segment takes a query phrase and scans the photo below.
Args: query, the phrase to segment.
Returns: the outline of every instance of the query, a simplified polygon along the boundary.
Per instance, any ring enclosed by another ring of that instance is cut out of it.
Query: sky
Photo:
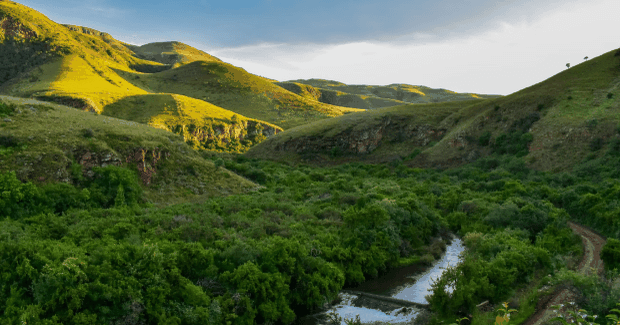
[[[20,3],[39,11],[57,23],[80,25],[109,33],[118,40],[137,45],[153,42],[176,41],[185,43],[253,73],[279,81],[316,78],[334,80],[350,84],[383,85],[401,83],[447,89],[459,92],[507,95],[542,81],[566,69],[566,63],[574,65],[618,48],[620,0],[402,0],[315,0],[311,1],[281,0],[220,1],[204,0],[15,0]]]

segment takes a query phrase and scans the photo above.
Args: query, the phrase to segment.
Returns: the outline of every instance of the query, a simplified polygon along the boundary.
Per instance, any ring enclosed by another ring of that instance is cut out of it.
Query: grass
[[[291,83],[306,84],[317,88],[322,91],[326,90],[330,90],[352,95],[363,96],[376,100],[383,99],[382,106],[375,107],[385,107],[408,103],[427,103],[449,101],[455,101],[471,99],[495,98],[501,96],[493,95],[486,95],[467,93],[459,93],[444,89],[436,89],[424,86],[417,86],[405,84],[393,84],[384,86],[368,85],[349,85],[336,81],[320,79],[311,79],[305,80],[301,79],[288,82]]]
[[[260,123],[271,128],[285,128],[360,110],[356,109],[325,104],[312,99],[301,97],[274,84],[273,80],[253,75],[242,69],[226,63],[204,52],[179,42],[162,42],[136,46],[117,41],[108,34],[86,27],[57,24],[38,12],[16,3],[4,1],[0,3],[0,15],[8,15],[24,26],[25,34],[30,30],[37,35],[36,39],[45,42],[52,48],[62,48],[59,57],[16,74],[12,72],[11,79],[0,86],[0,93],[18,97],[38,98],[110,115],[107,108],[117,117],[137,116],[143,120],[147,119],[144,109],[137,104],[139,96],[150,95],[151,108],[157,111],[164,107],[168,97],[161,94],[171,94],[183,109],[191,124],[199,125],[206,119],[223,121],[229,127],[234,124],[232,120],[221,117],[236,114],[242,120]],[[14,58],[5,58],[12,62]]]
[[[289,130],[271,139],[252,150],[248,155],[273,159],[309,160],[319,164],[330,163],[340,163],[356,160],[371,162],[399,160],[412,155],[415,148],[422,151],[406,164],[415,167],[435,167],[446,168],[458,166],[474,159],[491,154],[494,141],[497,137],[528,125],[522,132],[531,134],[532,138],[526,158],[529,167],[539,170],[568,171],[591,152],[593,139],[601,139],[598,147],[603,151],[615,135],[617,126],[620,121],[620,102],[615,95],[620,87],[620,57],[616,56],[614,50],[570,68],[544,81],[507,96],[456,102],[421,105],[400,106],[344,116],[330,121],[321,121]],[[359,155],[351,153],[335,159],[320,154],[301,156],[299,152],[276,151],[276,148],[287,148],[286,143],[297,143],[312,144],[311,139],[320,139],[324,143],[338,143],[340,137],[350,131],[362,135],[363,130],[378,130],[383,118],[393,122],[383,128],[383,136],[375,149],[369,154]],[[427,95],[446,96],[455,95],[446,90],[430,90],[424,87],[404,85],[391,85],[380,88],[372,86],[351,86],[328,80],[312,79],[290,81],[298,84],[303,83],[316,87],[366,95],[385,96],[399,93],[420,96],[419,91]],[[424,142],[439,141],[433,146],[412,145],[415,134],[405,130],[427,124],[435,131],[441,130],[443,134],[438,140],[427,136]],[[413,112],[424,112],[436,115],[432,122],[426,122],[418,117],[412,118]],[[489,143],[480,144],[479,137],[490,134]],[[526,122],[534,115],[538,118],[531,123]],[[470,94],[471,98],[484,96]]]
[[[307,139],[308,144],[315,143],[320,146],[322,139],[341,137],[347,134],[362,134],[367,131],[376,130],[389,121],[382,136],[382,141],[389,142],[390,146],[381,146],[370,154],[354,158],[373,162],[382,161],[391,157],[406,157],[418,148],[424,150],[433,142],[420,143],[420,139],[405,135],[400,131],[407,128],[412,129],[417,126],[428,126],[429,130],[438,130],[442,127],[441,123],[445,118],[467,106],[477,103],[482,100],[423,104],[411,104],[384,108],[357,113],[349,114],[331,119],[324,120],[300,126],[279,134],[253,148],[246,154],[250,157],[276,159],[291,159],[290,153],[275,150],[276,147],[283,145],[292,139]],[[348,157],[344,157],[340,160],[344,161]]]
[[[221,60],[204,52],[182,43],[178,42],[157,42],[153,43],[150,43],[140,46],[126,44],[126,46],[140,57],[148,60],[170,65],[177,66],[196,61],[203,61],[207,62],[212,61],[221,62]]]
[[[242,69],[223,62],[209,62],[197,61],[169,70],[147,75],[129,71],[117,71],[121,76],[139,86],[152,92],[162,92],[179,94],[206,101],[239,114],[252,118],[265,121],[279,126],[285,129],[310,122],[361,110],[357,109],[325,104],[312,99],[297,95],[261,77],[250,74]]]
[[[394,99],[377,97],[373,95],[368,95],[354,94],[332,89],[314,87],[310,85],[297,82],[278,82],[277,85],[286,89],[303,97],[329,104],[347,107],[366,109],[372,109],[393,106],[402,105],[406,102]]]
[[[157,171],[150,185],[144,186],[145,196],[157,205],[167,205],[175,203],[190,202],[214,196],[245,192],[257,187],[257,185],[223,168],[216,168],[212,162],[204,159],[184,142],[178,135],[143,124],[116,118],[98,115],[60,105],[4,96],[0,96],[2,101],[15,105],[15,109],[23,113],[15,113],[10,117],[13,121],[2,128],[1,135],[14,137],[18,142],[18,146],[9,150],[4,149],[0,159],[0,171],[15,170],[22,181],[30,180],[37,184],[71,179],[70,168],[73,162],[78,164],[85,152],[90,152],[95,156],[110,154],[123,163],[137,149],[141,148],[151,152],[168,152],[171,156],[155,165]],[[84,130],[91,130],[88,137]]]

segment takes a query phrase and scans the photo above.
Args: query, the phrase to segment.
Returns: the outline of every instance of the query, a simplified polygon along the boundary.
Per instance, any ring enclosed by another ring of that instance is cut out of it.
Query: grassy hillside
[[[353,94],[331,89],[312,87],[314,86],[296,82],[278,82],[276,84],[292,92],[304,97],[326,103],[341,106],[365,109],[372,109],[376,108],[401,105],[405,102],[393,99],[377,97],[373,95],[367,95]]]
[[[64,106],[30,99],[0,96],[0,114],[3,118],[0,122],[0,172],[15,171],[21,181],[30,181],[36,184],[62,182],[71,184],[81,177],[92,177],[92,168],[110,165],[125,166],[136,171],[141,178],[143,188],[147,199],[157,204],[167,204],[197,200],[216,195],[240,193],[255,189],[257,185],[221,167],[217,167],[210,161],[206,161],[179,136],[144,124],[98,115]]]
[[[430,103],[476,99],[493,98],[502,97],[498,95],[485,95],[469,93],[458,93],[444,89],[435,89],[423,86],[416,86],[405,84],[393,84],[385,86],[361,85],[349,85],[336,81],[320,79],[310,79],[306,80],[300,79],[277,84],[296,93],[307,96],[309,95],[322,102],[343,106],[369,109],[400,105],[408,103]]]
[[[474,100],[424,104],[412,104],[389,107],[351,114],[304,125],[285,131],[254,147],[245,154],[249,157],[256,158],[299,161],[300,159],[324,163],[342,163],[360,160],[372,162],[384,162],[411,156],[420,150],[432,147],[440,140],[447,131],[441,124],[447,117],[475,103],[480,103],[486,100]]]
[[[10,1],[1,1],[0,6],[0,61],[11,63],[0,66],[0,94],[44,100],[105,114],[107,107],[118,117],[140,116],[150,111],[161,111],[166,106],[168,95],[184,95],[174,97],[185,102],[192,102],[193,114],[185,115],[187,124],[168,125],[167,129],[181,131],[191,125],[201,128],[200,134],[192,135],[198,146],[238,152],[245,150],[254,143],[281,130],[280,126],[289,127],[357,110],[325,104],[298,96],[275,85],[266,78],[255,76],[196,49],[178,42],[155,43],[136,46],[117,41],[108,34],[85,27],[56,24],[43,15],[29,8]],[[233,139],[222,139],[223,144],[206,143],[201,140],[219,138],[221,128],[227,129],[225,133],[240,135]],[[135,99],[149,94],[150,109],[144,110],[140,105],[141,101]],[[260,130],[262,136],[249,139],[243,136]],[[220,123],[215,127],[207,120]],[[222,114],[224,108],[232,112]],[[147,120],[158,120],[154,115]],[[143,59],[156,59],[160,62]],[[236,114],[235,121],[230,118]]]
[[[204,52],[182,43],[172,41],[174,42],[160,42],[150,43],[140,46],[124,44],[129,49],[134,52],[137,57],[151,61],[154,61],[174,67],[196,61],[203,61],[208,62],[213,61],[218,62],[222,62],[221,60]]]
[[[331,121],[321,121],[285,132],[254,148],[247,154],[252,157],[286,157],[290,159],[308,159],[324,162],[342,162],[357,159],[369,161],[383,161],[404,160],[412,166],[429,167],[446,167],[459,165],[493,153],[509,153],[524,156],[531,167],[543,170],[567,170],[586,157],[596,157],[602,154],[612,139],[618,137],[618,125],[620,121],[620,51],[615,50],[566,70],[542,82],[505,97],[433,104],[412,104],[382,109],[340,117]],[[333,88],[344,87],[342,83],[329,83]],[[311,155],[314,147],[324,154]],[[315,84],[326,86],[324,81]],[[427,121],[420,116],[430,116]]]
[[[328,117],[362,110],[325,104],[318,101],[300,96],[284,89],[261,77],[253,75],[241,68],[222,62],[212,62],[196,61],[173,69],[151,74],[145,74],[124,70],[116,71],[127,80],[131,80],[137,86],[152,92],[164,92],[180,94],[190,97],[200,99],[242,115],[261,120],[280,126],[285,129]]]

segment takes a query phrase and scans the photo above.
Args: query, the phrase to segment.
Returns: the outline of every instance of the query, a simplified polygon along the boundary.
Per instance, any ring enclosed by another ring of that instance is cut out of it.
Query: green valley
[[[319,314],[342,302],[339,293],[396,272],[425,271],[441,259],[453,235],[461,239],[465,247],[459,264],[446,267],[427,295],[428,309],[408,324],[528,324],[563,289],[571,294],[564,302],[592,324],[611,325],[620,299],[620,49],[614,49],[507,96],[462,93],[403,84],[382,86],[350,85],[323,79],[277,81],[256,75],[179,41],[131,45],[89,27],[55,23],[39,12],[12,1],[0,0],[0,324],[205,325],[299,324],[301,318]],[[577,224],[602,239],[596,247],[573,229]],[[330,324],[362,324],[349,317],[330,320]],[[601,258],[595,270],[587,268]]]

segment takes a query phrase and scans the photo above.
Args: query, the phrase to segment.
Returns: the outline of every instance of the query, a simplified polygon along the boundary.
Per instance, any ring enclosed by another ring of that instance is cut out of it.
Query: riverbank
[[[432,246],[441,247],[443,253],[432,263],[417,263],[392,269],[377,278],[366,281],[358,285],[344,288],[339,294],[338,298],[317,313],[300,317],[296,323],[300,325],[314,325],[331,324],[334,317],[340,317],[344,320],[354,319],[358,314],[362,323],[380,325],[411,324],[420,315],[428,315],[428,304],[424,298],[433,280],[438,277],[448,265],[454,265],[458,263],[460,253],[464,250],[462,241],[453,234],[447,233],[442,237],[434,238],[431,242],[423,251],[429,251]]]

